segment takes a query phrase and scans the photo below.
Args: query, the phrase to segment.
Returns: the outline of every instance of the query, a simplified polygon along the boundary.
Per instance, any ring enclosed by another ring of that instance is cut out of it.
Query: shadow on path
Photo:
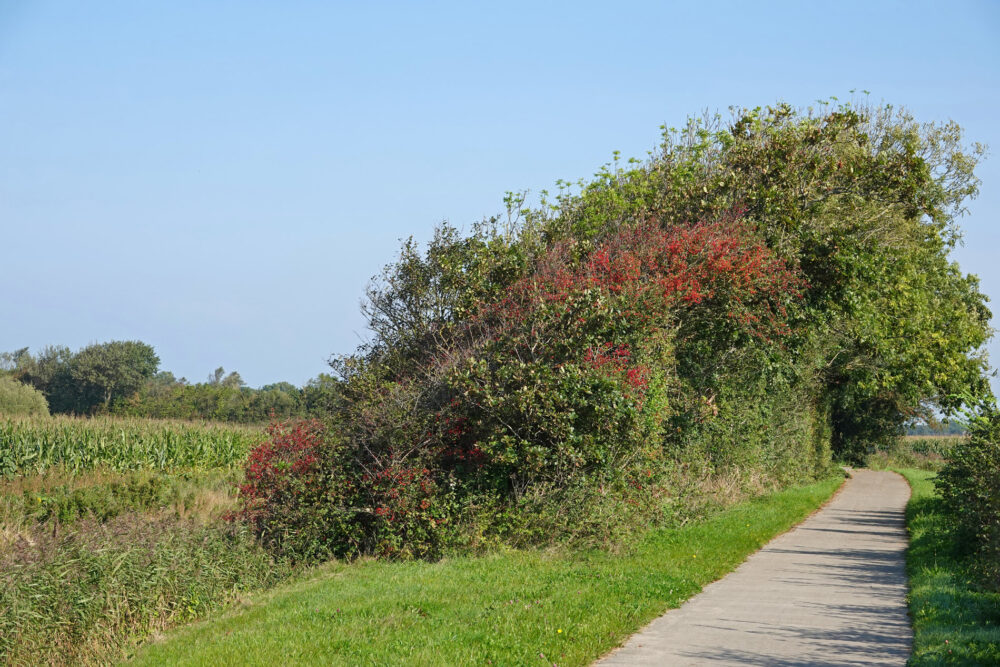
[[[910,487],[895,473],[856,470],[832,503],[799,526],[772,541],[730,575],[712,584],[683,606],[660,617],[599,663],[603,665],[904,665],[911,651],[912,635],[905,600],[907,589],[904,560],[907,543],[903,517]]]

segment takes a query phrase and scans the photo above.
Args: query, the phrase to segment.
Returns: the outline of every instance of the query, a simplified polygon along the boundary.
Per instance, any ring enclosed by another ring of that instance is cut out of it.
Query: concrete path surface
[[[894,473],[856,470],[830,503],[799,526],[773,540],[731,574],[709,586],[678,609],[661,616],[597,664],[604,665],[905,665],[913,637],[905,603],[907,588],[903,557],[908,542],[904,527],[904,508],[911,492],[905,480]]]

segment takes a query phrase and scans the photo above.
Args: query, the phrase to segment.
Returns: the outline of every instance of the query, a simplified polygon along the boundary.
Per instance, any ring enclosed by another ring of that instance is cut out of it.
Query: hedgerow
[[[423,360],[403,364],[421,374],[385,376],[386,367],[367,359],[352,359],[340,413],[330,429],[305,423],[272,427],[269,441],[250,454],[242,515],[265,541],[281,551],[309,558],[322,553],[427,556],[467,536],[469,524],[478,526],[479,535],[519,542],[552,539],[544,528],[564,523],[561,533],[606,535],[621,518],[606,514],[603,523],[576,511],[576,522],[559,521],[567,503],[587,498],[583,506],[596,510],[605,496],[635,518],[654,514],[670,490],[666,482],[676,465],[663,446],[673,439],[678,417],[694,421],[712,418],[719,408],[708,397],[691,401],[680,392],[675,356],[677,321],[691,319],[730,345],[780,351],[780,339],[789,336],[788,309],[801,299],[802,279],[763,244],[752,227],[733,214],[721,220],[665,229],[653,223],[620,229],[584,254],[567,242],[554,244],[535,260],[533,272],[512,282],[443,337],[429,343]]]
[[[829,471],[831,456],[858,461],[873,445],[896,438],[904,422],[934,409],[955,410],[955,392],[982,394],[989,312],[974,277],[963,275],[947,256],[958,235],[955,220],[979,185],[972,171],[981,149],[964,147],[957,125],[922,126],[891,109],[854,108],[802,113],[785,106],[741,111],[729,127],[711,119],[666,132],[663,147],[646,164],[609,165],[575,192],[566,187],[531,210],[518,195],[508,195],[508,218],[484,221],[465,236],[445,224],[423,252],[410,240],[369,291],[365,309],[374,338],[354,355],[333,361],[341,380],[322,426],[282,427],[250,459],[241,514],[271,547],[294,557],[375,555],[430,558],[452,547],[579,540],[604,541],[648,523],[694,510],[702,491],[728,486],[736,493],[810,479]]]

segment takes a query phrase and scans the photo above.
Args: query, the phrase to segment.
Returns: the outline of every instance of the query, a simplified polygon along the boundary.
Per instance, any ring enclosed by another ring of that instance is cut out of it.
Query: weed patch
[[[101,524],[93,519],[80,520],[71,530],[38,534],[17,544],[0,564],[0,661],[9,664],[106,664],[120,658],[125,650],[148,635],[171,624],[195,618],[234,599],[238,595],[273,585],[286,577],[290,570],[267,555],[246,531],[217,523],[204,525],[195,520],[166,517],[151,519],[130,513]]]

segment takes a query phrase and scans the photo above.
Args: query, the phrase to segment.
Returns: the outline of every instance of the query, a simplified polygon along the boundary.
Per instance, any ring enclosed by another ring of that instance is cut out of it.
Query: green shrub
[[[0,376],[0,416],[10,416],[31,415],[48,416],[49,412],[48,404],[43,394],[37,390],[8,377]]]
[[[946,510],[950,516],[957,543],[963,545],[976,559],[979,571],[987,584],[996,590],[1000,590],[1000,412],[994,400],[980,402],[978,414],[968,419],[969,437],[952,449],[950,461],[939,474],[936,482]]]
[[[56,488],[43,495],[25,492],[25,508],[31,517],[40,522],[53,520],[65,525],[88,516],[103,522],[129,511],[142,511],[161,503],[166,485],[163,479],[152,475],[135,476],[119,481],[74,489]]]

